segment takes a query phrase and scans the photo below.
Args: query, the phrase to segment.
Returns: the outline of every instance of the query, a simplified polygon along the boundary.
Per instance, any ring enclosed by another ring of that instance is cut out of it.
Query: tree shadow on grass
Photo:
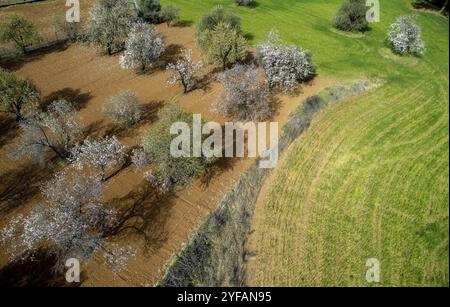
[[[80,278],[80,283],[69,283],[66,281],[64,272],[54,272],[53,268],[56,263],[56,257],[49,255],[42,250],[38,250],[34,255],[32,260],[28,256],[23,260],[19,257],[0,269],[0,287],[79,287],[85,279],[85,273],[81,271]]]

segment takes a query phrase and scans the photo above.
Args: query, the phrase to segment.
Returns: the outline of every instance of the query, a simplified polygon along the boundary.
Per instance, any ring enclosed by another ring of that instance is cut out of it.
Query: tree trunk
[[[448,0],[446,0],[443,6],[439,12],[442,13],[444,12],[448,5]]]

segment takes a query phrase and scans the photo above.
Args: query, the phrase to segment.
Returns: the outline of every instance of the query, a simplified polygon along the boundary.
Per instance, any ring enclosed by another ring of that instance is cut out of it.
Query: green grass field
[[[223,4],[242,18],[243,30],[254,44],[262,40],[272,27],[276,27],[285,41],[297,44],[312,51],[319,74],[342,80],[377,78],[384,80],[384,85],[370,94],[331,107],[317,117],[308,132],[296,141],[278,170],[266,202],[256,210],[254,239],[257,243],[255,263],[250,267],[250,282],[254,285],[348,285],[365,286],[366,258],[378,258],[381,263],[381,286],[448,285],[449,191],[449,79],[448,19],[432,13],[418,13],[417,23],[423,28],[422,35],[427,47],[427,53],[421,58],[397,57],[384,47],[384,39],[388,26],[398,16],[411,12],[408,0],[381,1],[381,23],[371,24],[371,30],[362,37],[348,37],[331,30],[330,21],[342,2],[338,0],[285,0],[281,1],[259,0],[255,8],[236,7],[231,0],[212,1],[206,0],[174,0],[161,3],[176,3],[182,10],[183,19],[197,22],[201,15],[217,4]]]

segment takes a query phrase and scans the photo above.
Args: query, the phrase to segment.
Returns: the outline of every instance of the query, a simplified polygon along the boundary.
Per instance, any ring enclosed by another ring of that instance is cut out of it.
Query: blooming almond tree
[[[268,85],[264,77],[264,73],[253,65],[246,65],[236,64],[233,68],[221,73],[218,78],[224,87],[224,91],[213,105],[213,111],[225,116],[230,116],[238,120],[264,120],[270,117],[271,113],[270,96]]]
[[[183,50],[183,57],[176,62],[177,63],[172,63],[168,64],[166,69],[174,72],[173,76],[169,79],[168,84],[174,85],[177,81],[181,81],[185,93],[189,92],[195,84],[195,76],[196,72],[200,70],[202,66],[202,62],[194,62],[192,59],[192,50],[191,49],[187,50]]]
[[[115,225],[116,213],[102,203],[103,183],[95,176],[83,174],[71,174],[61,171],[53,179],[43,186],[42,193],[46,199],[46,203],[34,207],[28,215],[18,215],[0,232],[0,243],[8,245],[11,258],[26,258],[31,256],[43,246],[47,249],[48,254],[55,256],[57,260],[55,268],[62,269],[66,260],[73,257],[85,260],[90,258],[96,251],[105,247],[105,239],[109,230]]]
[[[135,92],[130,91],[126,91],[120,93],[116,96],[109,97],[104,105],[102,109],[103,113],[111,118],[113,122],[121,126],[128,126],[136,123],[140,120],[142,113],[142,109],[140,105],[137,97]]]
[[[110,55],[123,49],[124,43],[130,30],[131,25],[133,21],[133,17],[130,12],[128,0],[99,0],[94,6],[90,12],[90,21],[87,28],[87,35],[91,43],[106,49],[108,54]]]
[[[387,39],[388,44],[390,45],[394,52],[401,54],[415,54],[420,55],[424,54],[426,50],[425,45],[421,37],[421,30],[419,26],[414,23],[415,15],[408,15],[406,16],[401,16],[397,18],[396,22],[391,25],[388,32]]]
[[[73,149],[71,159],[77,169],[82,169],[86,166],[96,168],[100,173],[102,182],[107,180],[114,175],[106,176],[107,172],[113,168],[120,166],[124,163],[126,156],[126,147],[119,142],[117,138],[114,136],[112,137],[106,137],[93,141],[86,139],[82,145]]]
[[[161,35],[157,34],[153,25],[144,23],[139,21],[134,24],[128,37],[125,43],[125,49],[124,55],[120,57],[120,64],[123,69],[130,69],[140,67],[141,72],[144,72],[147,68],[151,68],[164,52],[166,47]]]
[[[282,43],[276,30],[272,30],[269,35],[267,41],[262,44],[257,46],[257,56],[265,71],[271,88],[278,87],[285,91],[289,91],[293,89],[296,84],[306,80],[315,74],[315,67],[312,62],[312,54],[296,46],[289,46]]]
[[[46,156],[50,153],[56,154],[60,158],[66,160],[69,156],[70,151],[82,135],[82,131],[79,118],[76,114],[75,110],[72,104],[65,100],[58,100],[51,103],[45,112],[41,112],[19,123],[21,134],[15,149],[11,154],[13,158],[19,159],[25,156],[31,158],[33,162],[37,162],[41,164],[45,161]]]

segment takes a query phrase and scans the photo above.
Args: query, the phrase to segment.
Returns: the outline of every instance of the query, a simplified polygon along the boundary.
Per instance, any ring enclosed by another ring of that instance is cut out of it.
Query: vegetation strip
[[[257,162],[242,176],[231,191],[227,193],[219,205],[199,228],[197,232],[189,243],[174,260],[168,269],[166,274],[158,286],[186,287],[193,286],[245,286],[246,272],[245,268],[246,258],[245,244],[249,233],[255,205],[265,178],[271,171],[259,168]],[[308,129],[315,114],[328,106],[352,97],[363,94],[368,92],[370,88],[369,81],[361,81],[348,85],[343,85],[327,88],[318,94],[307,98],[290,116],[284,127],[279,146],[280,154],[297,138]]]

